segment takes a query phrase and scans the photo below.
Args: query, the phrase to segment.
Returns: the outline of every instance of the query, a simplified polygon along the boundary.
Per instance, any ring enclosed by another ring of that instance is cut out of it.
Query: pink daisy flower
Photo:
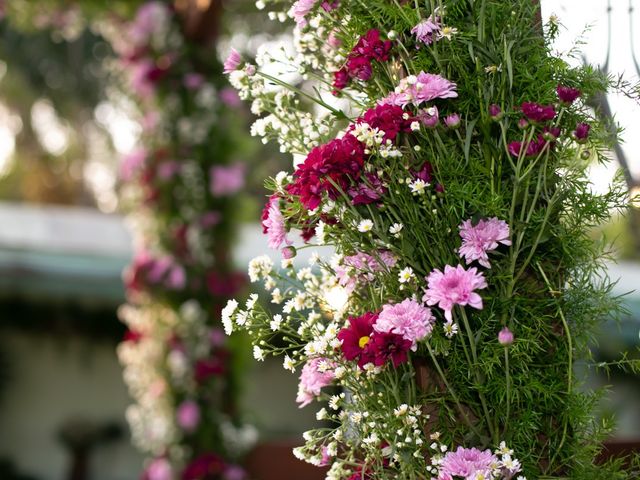
[[[475,480],[478,478],[493,478],[493,466],[499,464],[498,459],[488,450],[481,451],[475,448],[468,449],[463,447],[458,447],[456,451],[448,452],[445,456],[440,467],[438,480],[454,480],[454,478],[462,478],[466,480]]]
[[[223,65],[223,73],[228,74],[236,70],[240,65],[242,60],[241,56],[238,51],[232,48],[228,56]]]
[[[418,41],[422,42],[428,45],[432,44],[435,38],[435,34],[440,31],[441,28],[437,21],[434,21],[431,16],[430,17],[422,21],[412,28],[411,33],[415,35]]]
[[[425,338],[431,333],[435,319],[430,309],[423,306],[411,299],[406,299],[400,303],[392,305],[388,304],[383,307],[373,328],[378,332],[393,333],[400,335],[405,339],[412,343],[411,348],[414,352],[417,347],[417,342]]]
[[[494,217],[489,219],[482,219],[474,226],[471,219],[464,221],[459,227],[462,244],[458,252],[460,256],[465,258],[466,262],[470,263],[477,260],[479,264],[487,268],[491,268],[487,253],[496,249],[500,244],[507,245],[512,245],[509,239],[510,231],[509,226],[506,222]]]
[[[448,321],[452,321],[452,310],[455,305],[466,306],[468,305],[479,310],[483,308],[482,298],[473,290],[486,288],[487,284],[483,275],[474,268],[467,270],[461,265],[454,267],[448,265],[444,267],[444,272],[436,269],[430,273],[427,278],[428,286],[423,297],[423,301],[431,306],[437,304],[445,313],[445,317]]]
[[[423,103],[439,98],[454,98],[458,96],[456,89],[456,84],[439,75],[427,73],[421,71],[417,76],[412,76],[402,79],[394,92],[378,103],[397,105],[403,107],[410,104],[415,106],[419,106]]]
[[[299,408],[306,406],[317,396],[321,393],[322,388],[331,384],[335,376],[333,370],[320,371],[320,365],[323,363],[333,366],[332,362],[324,358],[315,358],[308,361],[303,368],[300,377],[298,392],[296,400],[299,404]]]
[[[262,221],[263,231],[268,235],[268,247],[274,249],[279,249],[282,244],[290,245],[292,243],[287,237],[287,231],[284,216],[283,216],[279,206],[280,200],[278,196],[274,195],[269,200],[265,208]]]

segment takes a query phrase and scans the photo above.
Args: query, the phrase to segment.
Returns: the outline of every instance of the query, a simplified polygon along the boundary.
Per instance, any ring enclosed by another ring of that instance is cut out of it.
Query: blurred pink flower
[[[200,88],[205,82],[204,76],[198,73],[192,72],[193,73],[188,73],[184,75],[183,82],[184,86],[188,89],[192,90],[196,90]]]
[[[151,462],[145,470],[142,475],[142,480],[171,480],[174,478],[172,468],[168,460],[164,457],[160,457],[152,460]]]
[[[231,87],[225,87],[220,91],[219,95],[220,99],[226,106],[234,108],[242,105],[242,102],[235,89]]]
[[[245,183],[245,176],[246,168],[244,164],[240,163],[236,163],[226,166],[217,165],[210,168],[210,191],[212,195],[218,197],[231,195],[236,193],[244,187]]]
[[[307,14],[311,11],[316,4],[317,0],[297,0],[293,5],[292,9],[293,17],[298,27],[302,27],[306,26],[307,22],[305,18]]]
[[[495,217],[488,219],[482,219],[474,226],[471,219],[464,221],[459,227],[459,233],[462,240],[462,245],[458,251],[461,257],[465,257],[467,264],[477,260],[479,264],[487,268],[491,268],[487,253],[498,248],[499,244],[508,245],[512,245],[509,239],[510,231],[509,226],[506,222]]]
[[[134,177],[143,167],[148,155],[147,149],[139,148],[125,155],[121,158],[120,169],[120,177],[125,181],[131,181]]]
[[[465,306],[468,305],[479,310],[483,308],[482,298],[474,290],[486,288],[487,284],[483,275],[474,268],[467,270],[461,265],[454,267],[446,265],[443,272],[436,269],[431,272],[427,278],[428,286],[423,297],[423,301],[431,306],[437,304],[445,313],[445,317],[448,321],[452,321],[452,310],[455,305]]]
[[[422,42],[429,45],[435,40],[435,35],[441,28],[437,22],[437,18],[435,22],[431,16],[430,17],[422,21],[415,26],[411,29],[411,33],[415,35],[418,41]]]
[[[185,431],[189,433],[195,431],[200,423],[200,409],[197,403],[192,400],[184,400],[178,407],[176,414],[176,420],[178,425]]]

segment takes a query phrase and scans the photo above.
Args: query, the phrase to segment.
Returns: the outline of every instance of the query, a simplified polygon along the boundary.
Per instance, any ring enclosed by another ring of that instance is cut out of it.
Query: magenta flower
[[[566,104],[571,104],[581,95],[581,91],[578,89],[561,85],[558,85],[556,90],[558,97],[560,101]]]
[[[540,154],[544,149],[548,143],[540,134],[537,138],[531,141],[526,145],[526,149],[524,153],[526,157],[534,157]],[[522,152],[523,146],[522,142],[515,141],[508,144],[508,149],[510,154],[514,157],[519,157]]]
[[[501,329],[498,335],[498,340],[500,344],[504,346],[508,346],[512,344],[514,340],[514,336],[513,334],[508,327],[505,326],[503,329]]]
[[[466,480],[475,480],[479,478],[493,478],[492,472],[495,465],[499,465],[498,459],[488,450],[481,451],[475,448],[468,449],[463,447],[458,447],[456,451],[451,451],[446,454],[440,466],[438,480],[453,480],[458,478],[462,478]]]
[[[147,160],[148,154],[147,150],[143,148],[140,148],[125,155],[121,158],[120,169],[120,175],[123,181],[131,181],[134,177],[142,168]]]
[[[307,25],[307,22],[305,17],[309,14],[316,4],[317,0],[298,0],[293,4],[292,11],[293,17],[298,27],[303,27]]]
[[[287,231],[284,217],[279,208],[280,200],[279,196],[273,195],[270,198],[265,208],[266,216],[263,212],[263,217],[262,221],[263,231],[268,235],[268,247],[274,249],[279,249],[282,244],[290,245],[292,243],[287,237]]]
[[[186,432],[194,432],[200,423],[200,409],[197,403],[192,400],[186,400],[179,405],[176,414],[176,420],[178,425]]]
[[[231,87],[224,87],[219,93],[219,98],[226,106],[234,108],[242,105],[242,101],[236,91]]]
[[[494,217],[490,219],[482,219],[474,226],[471,219],[464,221],[459,227],[462,244],[458,252],[460,256],[465,258],[466,262],[470,263],[477,260],[479,264],[487,268],[491,268],[487,253],[496,249],[500,244],[507,245],[511,245],[509,238],[510,231],[509,226],[506,222]]]
[[[423,297],[423,301],[431,306],[437,304],[445,313],[445,320],[452,321],[452,310],[455,305],[466,306],[468,305],[479,310],[483,308],[482,298],[474,290],[486,288],[487,284],[483,274],[478,272],[476,268],[471,268],[467,270],[461,265],[454,267],[446,265],[443,272],[436,269],[431,272],[427,278],[428,286]]]
[[[425,44],[429,45],[434,42],[436,33],[440,31],[441,29],[440,25],[437,22],[437,17],[435,21],[434,21],[431,15],[430,17],[422,21],[415,26],[411,29],[411,33],[415,35],[418,41],[422,42]]]
[[[537,103],[531,102],[524,102],[521,106],[521,110],[524,115],[530,120],[537,122],[544,122],[552,120],[555,117],[556,113],[553,105],[542,105]]]
[[[335,366],[328,360],[324,358],[313,358],[306,363],[301,372],[300,379],[296,401],[300,404],[299,408],[306,406],[316,397],[320,394],[322,388],[331,384],[335,377],[331,368]],[[320,371],[320,364],[330,365],[330,369],[325,371]]]
[[[242,163],[238,162],[228,166],[220,165],[212,166],[210,170],[210,193],[216,197],[228,196],[236,193],[244,187],[245,182],[246,166]]]
[[[578,123],[575,130],[573,134],[574,139],[579,143],[585,143],[588,138],[591,126],[586,123]]]
[[[379,102],[382,103],[397,105],[404,107],[410,104],[418,106],[425,102],[440,98],[454,98],[458,96],[456,89],[456,84],[439,75],[427,73],[421,71],[417,76],[413,76],[402,79],[394,92]]]
[[[202,480],[210,478],[219,478],[226,470],[227,466],[223,459],[218,455],[214,453],[205,453],[198,456],[187,465],[183,471],[181,480]]]
[[[192,90],[197,90],[205,84],[205,80],[204,76],[198,73],[193,72],[191,73],[186,73],[183,79],[183,84],[187,89]]]
[[[421,122],[424,125],[428,128],[435,128],[439,123],[439,112],[438,107],[434,106],[429,108],[420,110],[417,113],[417,117]]]
[[[341,350],[345,358],[350,361],[357,360],[360,367],[373,361],[371,354],[366,348],[371,339],[373,331],[373,327],[378,318],[378,314],[369,312],[357,317],[349,317],[349,326],[342,329],[337,333],[337,338],[342,341]]]
[[[229,74],[234,71],[237,70],[242,61],[240,53],[236,50],[233,47],[230,52],[223,65],[223,74]]]
[[[417,347],[417,342],[425,338],[431,333],[435,319],[432,314],[430,309],[423,306],[411,299],[406,299],[400,303],[384,305],[374,326],[375,332],[383,332],[394,333],[400,335],[405,339],[411,342],[411,348],[414,352]]]

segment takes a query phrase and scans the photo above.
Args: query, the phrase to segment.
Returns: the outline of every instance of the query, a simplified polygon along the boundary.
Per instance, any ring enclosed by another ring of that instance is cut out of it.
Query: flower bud
[[[283,258],[287,260],[294,258],[297,254],[297,250],[292,246],[286,246],[281,250],[282,256]]]
[[[577,143],[586,143],[589,135],[590,129],[590,125],[586,123],[578,123],[575,130],[572,135]]]
[[[521,118],[518,122],[518,128],[522,130],[528,128],[529,124],[529,123],[525,118]]]
[[[498,121],[503,118],[503,113],[500,107],[496,104],[493,104],[489,106],[489,113],[491,117],[494,121]]]
[[[506,347],[512,344],[514,340],[514,336],[512,332],[510,331],[508,327],[504,327],[499,333],[498,336],[498,340],[500,344]]]
[[[456,113],[448,115],[449,116],[445,117],[444,122],[447,127],[451,129],[456,129],[460,126],[461,122],[460,115]]]

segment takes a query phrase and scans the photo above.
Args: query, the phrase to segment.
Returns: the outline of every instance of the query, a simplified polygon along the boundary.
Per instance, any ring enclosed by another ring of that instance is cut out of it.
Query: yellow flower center
[[[358,344],[361,349],[362,349],[369,343],[370,339],[370,337],[368,336],[364,336],[360,338]]]

